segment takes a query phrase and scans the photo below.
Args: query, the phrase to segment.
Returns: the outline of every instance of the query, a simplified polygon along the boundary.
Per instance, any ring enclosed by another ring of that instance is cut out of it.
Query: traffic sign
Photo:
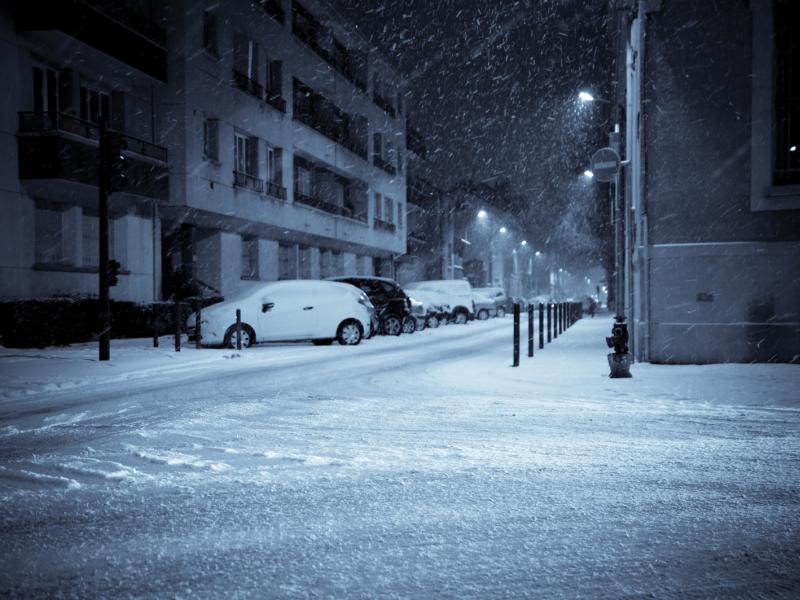
[[[620,170],[621,164],[621,160],[619,155],[616,151],[609,147],[605,147],[595,152],[591,160],[591,169],[595,179],[602,182],[608,182],[613,180]]]

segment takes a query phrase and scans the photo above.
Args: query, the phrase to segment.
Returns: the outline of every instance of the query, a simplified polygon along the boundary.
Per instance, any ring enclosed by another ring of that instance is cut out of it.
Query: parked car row
[[[309,340],[316,345],[328,345],[335,340],[344,345],[355,345],[375,334],[398,335],[448,323],[464,324],[473,319],[484,319],[505,314],[507,299],[501,288],[485,288],[484,292],[473,290],[467,280],[436,280],[412,282],[402,287],[391,278],[355,276],[330,278],[325,280],[293,280],[250,284],[237,295],[203,309],[199,328],[202,344],[236,348],[237,342],[236,310],[240,311],[240,323],[238,330],[242,347],[248,347],[257,342]],[[188,318],[187,325],[190,338],[196,338],[198,328],[194,314]]]

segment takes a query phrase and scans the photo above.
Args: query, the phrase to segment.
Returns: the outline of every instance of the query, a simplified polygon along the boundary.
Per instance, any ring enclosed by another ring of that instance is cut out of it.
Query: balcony
[[[376,218],[373,221],[373,228],[376,229],[383,230],[387,231],[391,233],[396,233],[396,224]]]
[[[283,113],[286,113],[286,100],[278,93],[272,93],[268,91],[265,97],[265,102],[270,105],[277,110]]]
[[[251,79],[246,75],[234,69],[232,72],[233,78],[233,85],[243,91],[263,101],[264,97],[263,86],[257,82]]]
[[[60,180],[97,187],[98,176],[99,129],[98,125],[52,111],[39,113],[19,113],[18,147],[19,151],[19,176],[21,180]],[[127,143],[126,156],[130,159],[128,171],[128,182],[125,193],[167,201],[169,191],[168,156],[165,148],[125,134],[121,134]]]
[[[397,172],[396,167],[381,157],[377,155],[373,155],[373,164],[383,170],[391,176],[395,176]]]
[[[158,80],[166,82],[167,72],[166,33],[163,29],[133,9],[125,1],[43,0],[30,0],[26,2],[17,3],[16,24],[18,31],[60,32],[62,37],[55,36],[51,41],[55,47],[64,47],[64,35],[96,49]]]
[[[378,92],[373,92],[373,100],[375,104],[383,110],[390,116],[394,119],[396,116],[396,111],[390,100],[387,99]]]
[[[353,134],[339,124],[326,119],[320,116],[318,112],[314,111],[309,111],[295,110],[293,116],[294,120],[301,122],[317,131],[326,137],[344,147],[363,159],[367,160],[366,140],[362,141],[354,138]]]
[[[236,187],[249,189],[259,193],[264,193],[264,181],[258,177],[239,171],[233,171],[234,179],[234,186]]]
[[[366,223],[366,216],[362,214],[355,214],[352,208],[345,206],[341,206],[327,202],[312,196],[302,194],[295,190],[295,202],[318,209],[331,214],[352,219]]]
[[[267,181],[266,184],[266,194],[275,198],[282,200],[287,200],[287,189],[278,183]]]

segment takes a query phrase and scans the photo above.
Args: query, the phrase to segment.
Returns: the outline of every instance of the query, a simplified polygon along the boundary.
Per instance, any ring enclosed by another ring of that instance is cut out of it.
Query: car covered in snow
[[[425,326],[431,328],[436,328],[441,324],[446,324],[452,309],[440,293],[429,290],[414,289],[410,294],[412,305],[416,301],[422,304],[421,317],[419,318],[424,318]]]
[[[375,308],[379,332],[385,335],[399,335],[408,330],[407,322],[411,320],[411,303],[405,292],[395,280],[383,277],[363,276],[345,276],[343,277],[331,277],[326,280],[341,282],[355,286],[363,291],[369,298]]]
[[[473,288],[473,293],[479,293],[492,299],[495,305],[496,311],[496,316],[501,317],[505,316],[505,314],[513,312],[513,307],[514,301],[511,297],[507,296],[503,288],[498,286],[490,286],[488,287],[479,287]]]
[[[493,299],[486,295],[477,292],[473,289],[472,297],[473,299],[475,314],[475,318],[479,320],[486,320],[497,315],[497,307]]]
[[[250,284],[240,294],[202,310],[200,333],[202,345],[236,346],[236,309],[241,310],[241,339],[243,348],[258,342],[310,340],[317,345],[329,344],[336,340],[343,345],[357,345],[369,332],[375,310],[365,292],[349,284],[330,281],[288,280],[259,284]],[[195,315],[191,315],[187,323],[188,329],[196,331]]]
[[[475,308],[472,295],[472,289],[468,281],[464,279],[457,280],[429,280],[412,282],[405,285],[404,289],[411,295],[420,290],[437,292],[451,308],[450,317],[455,323],[463,324],[475,318]]]

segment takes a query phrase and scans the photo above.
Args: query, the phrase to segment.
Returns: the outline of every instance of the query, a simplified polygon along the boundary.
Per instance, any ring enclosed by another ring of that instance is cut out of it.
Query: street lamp
[[[520,243],[521,246],[527,246],[527,242],[526,240],[522,240]]]
[[[487,212],[485,210],[481,209],[482,210],[479,210],[477,214],[478,218],[482,219],[486,219],[488,216]]]
[[[595,100],[594,96],[590,93],[586,91],[579,91],[578,95],[580,100],[584,102],[591,102]]]
[[[502,226],[499,228],[499,232],[502,233],[506,233],[507,231],[506,227]]]
[[[594,177],[594,174],[592,170],[588,169],[584,171],[583,174],[586,178],[591,179]]]

